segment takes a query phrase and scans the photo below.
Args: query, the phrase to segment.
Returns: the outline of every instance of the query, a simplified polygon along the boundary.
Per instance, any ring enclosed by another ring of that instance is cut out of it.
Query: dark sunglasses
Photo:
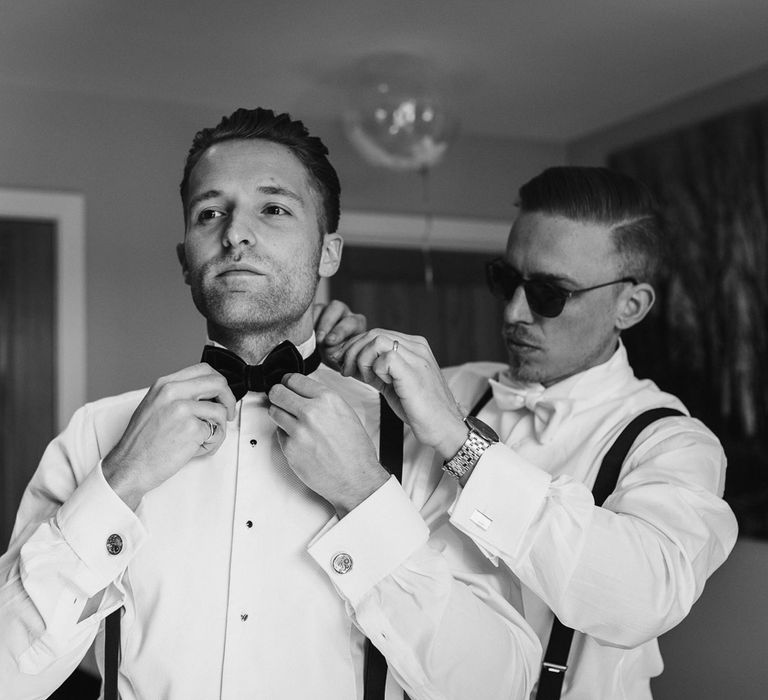
[[[511,300],[518,287],[522,285],[529,308],[537,315],[549,318],[555,318],[562,312],[567,301],[573,296],[604,287],[625,282],[637,283],[636,278],[626,277],[590,287],[573,290],[569,290],[551,282],[542,280],[530,280],[525,278],[502,258],[498,258],[487,263],[486,269],[488,286],[494,295],[506,301]]]

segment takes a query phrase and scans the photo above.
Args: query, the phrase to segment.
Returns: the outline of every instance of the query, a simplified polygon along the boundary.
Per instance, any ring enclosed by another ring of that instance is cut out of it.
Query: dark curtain
[[[668,264],[659,287],[659,298],[650,318],[627,336],[627,345],[638,374],[648,376],[683,399],[696,417],[701,418],[722,439],[729,461],[725,495],[739,518],[741,533],[768,538],[768,367],[768,117],[768,103],[756,105],[641,143],[610,155],[608,165],[646,182],[658,199],[668,225]]]

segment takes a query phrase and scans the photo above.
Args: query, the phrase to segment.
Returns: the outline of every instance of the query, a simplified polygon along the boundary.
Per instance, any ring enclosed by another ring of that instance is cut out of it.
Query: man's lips
[[[522,347],[534,349],[538,349],[538,345],[531,339],[518,333],[508,332],[504,334],[507,345],[513,345],[517,347]]]
[[[236,263],[238,264],[229,265],[221,269],[216,275],[220,277],[240,276],[261,275],[265,274],[258,268],[246,263]]]

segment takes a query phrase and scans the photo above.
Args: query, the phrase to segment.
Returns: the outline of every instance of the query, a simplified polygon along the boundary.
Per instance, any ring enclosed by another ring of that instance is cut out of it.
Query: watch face
[[[465,422],[469,428],[490,442],[494,443],[499,441],[499,438],[495,431],[482,421],[474,416],[467,416]]]

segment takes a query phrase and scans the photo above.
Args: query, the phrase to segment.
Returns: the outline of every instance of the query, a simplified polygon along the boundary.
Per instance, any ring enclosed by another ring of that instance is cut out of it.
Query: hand
[[[226,423],[235,417],[235,399],[223,376],[203,362],[159,379],[153,384],[133,414],[125,431],[116,445],[104,459],[102,465],[105,479],[120,497],[135,510],[144,494],[161,484],[181,469],[193,457],[216,453],[226,435]],[[209,421],[217,427],[211,437]]]
[[[401,419],[408,423],[419,441],[433,448],[445,459],[450,459],[464,442],[467,432],[462,413],[445,381],[426,339],[381,329],[373,329],[353,339],[345,344],[342,371],[343,376],[352,376],[372,386],[381,392]]]
[[[314,326],[317,341],[323,362],[336,370],[340,369],[339,359],[341,355],[342,343],[349,338],[366,330],[367,322],[364,315],[353,313],[345,303],[333,299],[327,304],[315,304],[313,308],[315,322]]]
[[[278,427],[278,439],[291,468],[306,485],[333,505],[340,517],[345,516],[389,479],[389,473],[379,464],[374,446],[355,412],[339,395],[313,379],[293,372],[284,376],[282,383],[274,386],[269,393],[270,402],[269,415]]]

